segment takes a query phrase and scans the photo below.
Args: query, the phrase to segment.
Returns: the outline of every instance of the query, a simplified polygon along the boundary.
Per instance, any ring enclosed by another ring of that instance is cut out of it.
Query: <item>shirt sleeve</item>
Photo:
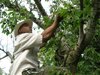
[[[15,46],[16,47],[18,46],[21,51],[22,50],[29,48],[36,47],[40,47],[42,44],[42,37],[41,33],[24,33],[26,34],[22,34],[18,36],[17,35]],[[17,48],[15,48],[17,49],[19,49]],[[18,50],[16,50],[16,51],[17,51]]]
[[[36,47],[40,47],[42,44],[42,37],[41,33],[33,34],[34,33],[30,33],[25,37],[24,38],[24,43],[23,41],[22,45],[27,48]]]

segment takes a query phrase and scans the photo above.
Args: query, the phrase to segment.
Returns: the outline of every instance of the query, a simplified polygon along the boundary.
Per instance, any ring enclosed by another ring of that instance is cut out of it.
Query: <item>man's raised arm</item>
[[[43,31],[41,35],[43,36],[42,41],[43,39],[42,44],[42,46],[40,48],[44,47],[46,43],[51,37],[59,26],[58,25],[59,22],[62,22],[60,21],[64,18],[59,16],[60,13],[57,13],[56,18],[52,25]]]

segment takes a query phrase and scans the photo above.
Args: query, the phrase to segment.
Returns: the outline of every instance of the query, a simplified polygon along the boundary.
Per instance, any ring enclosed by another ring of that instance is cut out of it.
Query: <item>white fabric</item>
[[[39,64],[38,57],[37,58],[37,53],[39,49],[39,48],[42,44],[42,37],[41,33],[36,33],[38,34],[32,33],[23,33],[25,34],[18,35],[16,38],[15,47],[14,51],[15,59],[11,67],[10,71],[10,75],[22,75],[22,71],[28,68],[38,68]]]

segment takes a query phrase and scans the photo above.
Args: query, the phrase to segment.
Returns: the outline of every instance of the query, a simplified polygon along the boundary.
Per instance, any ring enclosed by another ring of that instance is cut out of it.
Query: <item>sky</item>
[[[1,24],[0,27],[0,42],[2,46],[3,44],[4,50],[5,50],[9,51],[12,55],[13,54],[14,46],[13,48],[14,43],[13,45],[13,39],[15,38],[10,38],[10,36],[6,36],[6,35],[2,33]],[[11,64],[11,59],[10,61],[9,57],[7,57],[1,60],[0,61],[0,67],[4,70],[2,71],[6,72],[8,75]],[[45,0],[42,0],[43,7],[45,8],[47,13],[49,13],[49,9],[48,9],[50,4],[52,3],[50,2],[45,2]],[[4,53],[0,51],[0,57],[4,56]],[[38,29],[40,30],[36,29],[35,32],[40,31],[44,31],[42,29]],[[37,25],[34,23],[33,23],[35,28],[37,28]],[[0,47],[1,49],[1,45]],[[51,1],[52,1],[53,0],[51,0]],[[28,7],[28,6],[27,5],[27,7]]]
[[[13,42],[11,38],[9,37],[11,36],[5,36],[7,35],[2,33],[1,24],[0,27],[0,48],[4,49],[6,51],[10,51],[11,54],[13,51]],[[2,70],[6,70],[4,71],[8,73],[7,69],[8,71],[10,64],[10,60],[7,56],[7,58],[5,58],[1,60],[0,61],[0,67],[4,69]],[[4,54],[0,49],[0,58],[4,56],[5,56],[5,52]],[[4,48],[2,48],[3,45]],[[2,46],[1,47],[1,45],[2,45]],[[8,64],[9,64],[9,65],[8,66]],[[7,66],[7,67],[6,68],[6,66]]]
[[[0,26],[0,45],[1,43],[0,48],[4,49],[2,47],[3,45],[5,51],[10,51],[8,52],[13,53],[13,48],[14,50],[13,44],[13,40],[12,42],[13,38],[11,40],[10,36],[6,36],[8,35],[2,33],[1,24]],[[10,57],[7,57],[1,60],[0,61],[0,68],[1,68],[7,73],[9,73],[9,69],[11,65],[10,61],[12,61],[8,58]],[[0,58],[4,56],[5,56],[5,52],[4,54],[0,49]],[[2,46],[1,46],[1,45],[2,45]]]

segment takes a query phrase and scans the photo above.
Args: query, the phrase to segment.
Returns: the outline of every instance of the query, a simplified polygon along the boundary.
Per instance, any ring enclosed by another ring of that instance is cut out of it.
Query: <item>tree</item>
[[[99,22],[100,10],[99,12],[100,6],[100,1],[98,0],[72,0],[68,1],[62,0],[55,0],[51,1],[54,3],[50,6],[50,14],[49,16],[41,4],[41,0],[33,0],[35,1],[30,0],[26,0],[27,4],[30,6],[29,9],[29,10],[24,6],[26,5],[21,6],[22,0],[0,0],[0,6],[2,7],[0,10],[3,10],[1,9],[5,7],[9,8],[5,11],[0,12],[2,13],[1,17],[3,17],[3,19],[0,23],[2,24],[3,31],[2,32],[8,35],[12,33],[14,29],[14,27],[17,23],[18,21],[26,19],[30,19],[36,23],[40,28],[44,29],[51,25],[51,24],[54,20],[55,16],[56,13],[60,12],[63,17],[63,21],[58,25],[60,25],[55,34],[48,43],[44,48],[40,50],[41,53],[46,55],[50,54],[49,56],[45,57],[42,58],[43,63],[47,63],[51,65],[56,65],[63,66],[67,68],[69,72],[74,73],[72,74],[76,73],[76,72],[78,68],[79,70],[80,64],[82,68],[82,65],[85,61],[82,60],[87,60],[81,57],[81,54],[84,53],[84,56],[93,58],[95,57],[88,56],[85,54],[93,55],[92,52],[97,52],[98,56],[100,56],[100,53],[96,51],[95,50],[96,46],[92,47],[95,41],[94,41],[91,39],[96,39],[97,37],[93,37],[97,34],[98,37],[99,37],[98,33],[99,29],[96,27],[99,27]],[[98,64],[96,64],[92,61],[91,63],[93,63],[92,65],[96,67],[95,69],[96,71],[100,70],[100,67],[97,67]],[[33,12],[34,11],[36,11],[38,14],[38,19]],[[62,7],[61,8],[61,3],[64,6]],[[9,13],[5,12],[8,11],[9,11]],[[97,62],[100,64],[100,61]],[[44,1],[48,1],[50,0],[46,0]],[[53,56],[55,56],[55,60],[54,58]],[[93,70],[92,73],[94,73],[95,74]],[[40,57],[42,56],[40,55],[39,55]],[[98,73],[100,72],[95,72]],[[90,42],[92,41],[92,43]],[[98,58],[97,56],[96,58]],[[87,59],[89,60],[91,59]],[[58,61],[58,65],[57,63]],[[82,70],[81,68],[80,70]],[[46,61],[43,61],[44,60]],[[99,70],[96,70],[97,69]]]

